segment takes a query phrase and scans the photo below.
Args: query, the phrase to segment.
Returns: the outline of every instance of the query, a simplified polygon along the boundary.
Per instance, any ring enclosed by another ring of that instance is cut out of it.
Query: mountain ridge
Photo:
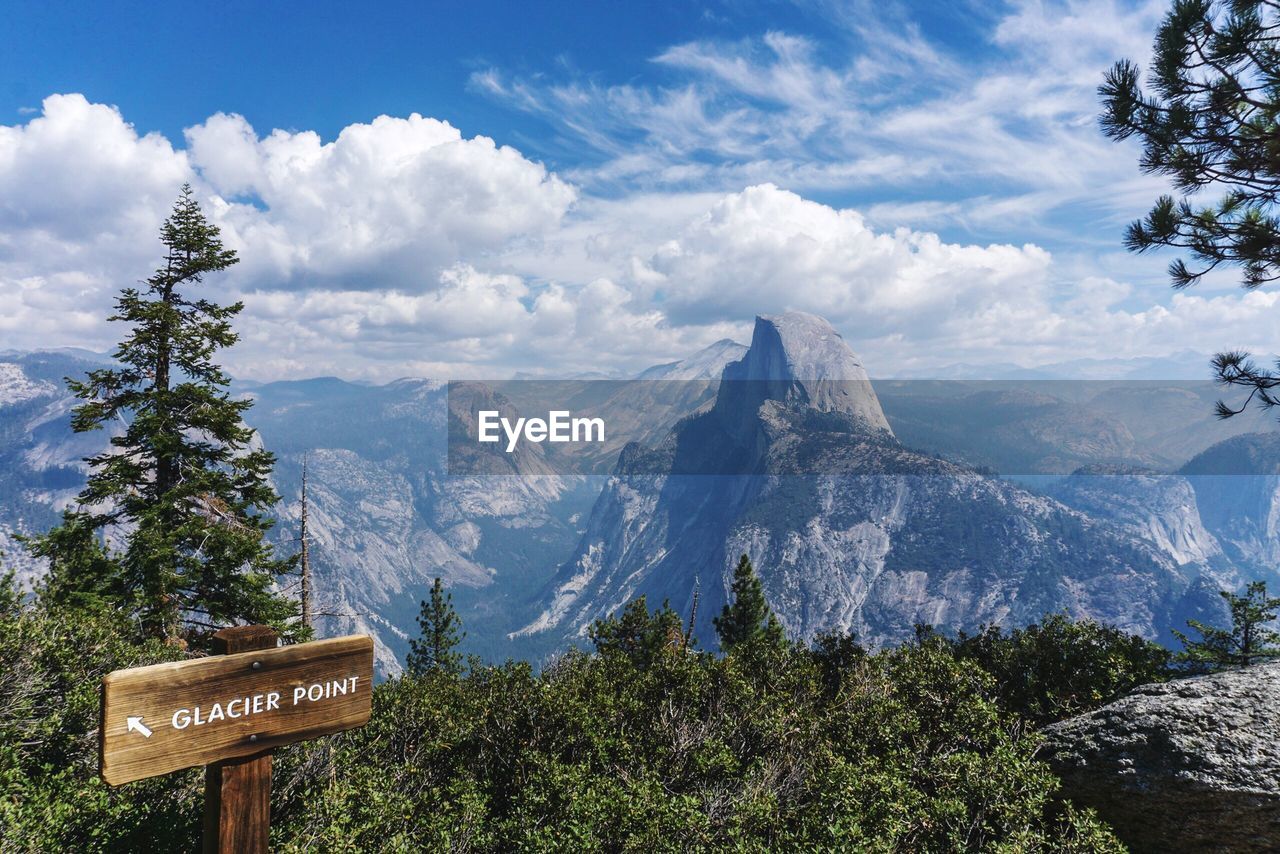
[[[804,368],[804,358],[762,360],[779,371],[740,375],[741,436],[727,431],[714,369],[746,360],[748,348],[725,339],[693,355],[641,371],[644,381],[506,381],[505,389],[563,392],[587,409],[606,406],[623,444],[603,449],[584,476],[517,463],[510,477],[455,477],[447,472],[448,383],[411,377],[376,386],[329,377],[234,385],[257,401],[248,418],[279,459],[274,483],[283,497],[272,539],[283,549],[294,548],[301,463],[309,458],[315,581],[323,607],[322,633],[366,631],[376,636],[380,671],[397,671],[419,603],[435,574],[451,587],[468,628],[468,649],[490,658],[540,658],[577,641],[589,617],[619,607],[626,595],[644,592],[687,610],[693,583],[703,584],[701,637],[713,637],[708,621],[727,590],[723,572],[739,550],[753,553],[792,632],[801,637],[821,625],[852,628],[874,643],[901,637],[915,618],[955,627],[958,612],[1017,623],[1038,602],[1072,604],[1149,633],[1159,623],[1175,625],[1190,605],[1170,591],[1233,585],[1258,574],[1280,537],[1267,523],[1272,503],[1247,504],[1229,479],[1180,471],[1191,459],[1166,462],[1132,450],[1146,441],[1206,454],[1210,426],[1196,426],[1193,439],[1165,440],[1204,409],[1205,395],[1161,384],[1060,395],[1056,386],[1018,390],[992,411],[987,386],[917,383],[871,383],[851,349],[833,362],[860,370]],[[0,547],[28,582],[39,570],[12,537],[48,528],[84,482],[83,456],[100,451],[109,434],[71,434],[63,378],[103,364],[70,353],[44,351],[0,359],[15,382],[37,391],[0,399]],[[1047,459],[1064,474],[1098,459],[1115,466],[1158,465],[1156,484],[1188,482],[1155,503],[1108,498],[1092,507],[995,482],[972,465],[1007,462],[1010,448]],[[563,590],[583,620],[527,632],[555,601],[566,567],[589,555],[623,573],[605,596]],[[1080,531],[1088,548],[1136,553],[1141,573],[1121,564],[1087,577],[1061,562],[1071,540],[1061,530]],[[1015,544],[1049,568],[1042,579],[1021,570],[992,580],[982,573],[983,548]],[[672,543],[645,529],[659,500],[666,502]],[[1197,466],[1227,468],[1237,447],[1219,441]],[[996,445],[981,445],[993,411],[1010,415]],[[1131,611],[1091,611],[1089,602],[1109,598],[1139,602]],[[1044,428],[1066,406],[1097,406],[1091,413]],[[826,346],[847,345],[822,319],[807,316],[799,326],[821,324]],[[1138,444],[1098,445],[1093,424]],[[701,523],[718,533],[707,548],[690,548]],[[950,566],[926,566],[939,549],[962,556]],[[1196,514],[1221,553],[1191,528]],[[694,567],[663,579],[662,563]],[[1181,508],[1188,494],[1199,505],[1195,515]],[[1160,412],[1159,424],[1147,424],[1142,412]],[[750,403],[773,383],[779,393]],[[954,542],[939,538],[933,529],[956,532]],[[605,539],[626,559],[608,558]],[[718,478],[716,491],[693,488]],[[889,430],[875,429],[877,409]],[[743,479],[743,459],[757,467]]]
[[[1152,637],[1163,635],[1182,613],[1213,607],[1207,588],[1156,547],[1114,526],[961,465],[909,450],[896,440],[856,354],[825,322],[808,314],[758,318],[749,352],[726,367],[713,407],[685,418],[653,449],[630,444],[596,505],[580,545],[545,591],[541,612],[513,636],[557,633],[569,640],[581,637],[591,623],[639,595],[688,611],[696,589],[702,593],[695,633],[711,638],[710,619],[727,600],[733,563],[742,552],[752,557],[774,611],[792,637],[807,639],[822,631],[852,631],[874,645],[904,640],[919,621],[951,630],[974,630],[984,623],[1029,622],[1060,608]],[[851,389],[832,385],[833,378],[854,383]]]

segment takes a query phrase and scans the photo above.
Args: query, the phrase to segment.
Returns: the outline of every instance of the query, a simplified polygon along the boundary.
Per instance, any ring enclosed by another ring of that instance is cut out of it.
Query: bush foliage
[[[1056,780],[1033,756],[1037,739],[1028,721],[1045,715],[1006,686],[1018,658],[1009,651],[986,657],[1000,663],[995,676],[966,651],[975,644],[924,635],[925,641],[874,653],[845,636],[822,637],[810,648],[761,635],[736,645],[723,657],[696,649],[678,615],[666,607],[651,612],[642,598],[593,628],[594,650],[570,652],[538,672],[526,662],[471,666],[466,673],[440,668],[388,680],[375,689],[373,720],[360,730],[276,751],[272,847],[283,851],[450,850],[770,850],[789,849],[1069,851],[1119,850],[1114,838],[1095,818],[1055,799]],[[136,639],[137,630],[107,610],[66,610],[37,599],[23,603],[8,583],[0,619],[0,663],[14,688],[0,704],[0,833],[6,850],[192,850],[200,833],[200,773],[186,772],[110,789],[96,778],[97,683],[110,669],[175,658],[174,647]],[[1081,708],[1116,690],[1116,674],[1108,670],[1100,685],[1071,689]],[[1008,637],[985,635],[983,650],[1008,645]],[[1054,628],[1039,641],[1076,639]],[[1075,677],[1093,679],[1102,672],[1087,667]],[[1035,711],[1024,717],[1010,703]]]

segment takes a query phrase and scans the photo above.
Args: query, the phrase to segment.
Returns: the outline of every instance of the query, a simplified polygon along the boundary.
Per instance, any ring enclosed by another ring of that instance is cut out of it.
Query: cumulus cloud
[[[669,230],[670,237],[631,262],[626,282],[633,299],[659,308],[669,324],[693,328],[712,323],[728,326],[748,314],[800,309],[824,315],[842,331],[879,375],[923,371],[959,362],[1040,364],[1082,357],[1139,357],[1192,349],[1207,353],[1229,346],[1242,346],[1264,352],[1280,351],[1280,331],[1269,319],[1280,304],[1280,295],[1273,292],[1174,294],[1164,289],[1139,291],[1127,282],[1104,275],[1065,269],[1048,250],[1036,245],[951,243],[928,231],[877,228],[856,211],[824,205],[768,184],[702,201],[705,208]],[[637,244],[651,235],[642,229]],[[625,267],[619,252],[614,265]]]
[[[979,304],[1019,300],[1044,279],[1051,256],[1038,246],[967,246],[944,243],[936,234],[899,229],[891,233],[876,233],[856,211],[834,209],[769,185],[760,185],[725,197],[652,256],[649,267],[662,275],[664,302],[675,319],[727,318],[748,304],[763,310],[800,307],[870,330],[912,325],[923,332],[932,323]]]
[[[229,356],[231,368],[239,376],[265,379],[296,372],[351,374],[353,366],[364,376],[383,380],[417,372],[433,377],[494,379],[509,376],[514,370],[555,375],[585,371],[627,371],[674,354],[685,355],[714,340],[745,332],[746,322],[671,325],[663,313],[645,305],[626,288],[606,278],[579,285],[546,285],[533,289],[523,277],[482,272],[469,265],[457,265],[440,273],[438,284],[430,292],[327,290],[253,292],[243,296],[252,307],[238,325],[248,349]],[[263,351],[271,353],[271,360],[261,360]]]
[[[20,126],[0,126],[0,226],[5,240],[35,236],[72,245],[106,235],[126,236],[140,226],[155,231],[155,213],[170,205],[178,187],[192,176],[186,153],[175,150],[167,139],[156,133],[139,135],[114,107],[91,103],[80,94],[51,95],[43,101],[41,114]]]
[[[37,346],[52,342],[103,347],[108,333],[102,321],[117,290],[149,274],[158,226],[182,183],[193,178],[187,155],[157,133],[141,135],[111,106],[91,103],[79,94],[47,96],[39,113],[24,124],[0,127],[0,299],[5,309],[0,314],[0,346]]]
[[[498,378],[520,370],[562,374],[590,370],[629,371],[684,356],[720,338],[749,336],[753,314],[796,308],[828,316],[880,375],[959,362],[1045,363],[1086,356],[1137,356],[1241,346],[1264,352],[1280,351],[1277,293],[1134,287],[1128,268],[1084,243],[1065,253],[1022,235],[1022,224],[1066,187],[1081,196],[1111,174],[1090,164],[1054,172],[1055,159],[1091,161],[1093,149],[1054,142],[1077,134],[1071,109],[1038,114],[1050,152],[1041,161],[980,167],[1015,183],[1047,169],[1041,189],[962,200],[921,199],[852,206],[827,203],[763,177],[775,174],[779,158],[735,163],[705,181],[722,163],[677,155],[680,146],[728,121],[746,135],[772,132],[751,112],[727,115],[692,92],[613,94],[642,111],[667,98],[651,126],[671,144],[660,153],[647,144],[628,151],[613,138],[619,192],[584,191],[517,150],[418,115],[353,124],[328,143],[311,131],[261,133],[237,115],[218,114],[187,130],[182,148],[157,134],[139,133],[117,109],[74,95],[50,96],[40,113],[0,132],[0,348],[79,344],[106,349],[120,333],[101,321],[119,288],[146,276],[159,258],[155,232],[182,182],[189,181],[244,263],[208,284],[215,299],[245,299],[241,344],[226,355],[233,374],[256,379],[332,374],[383,380],[405,375]],[[663,54],[662,64],[747,91],[752,103],[795,104],[817,118],[841,86],[882,78],[874,65],[855,64],[835,75],[823,72],[810,46],[776,34],[761,50],[704,44]],[[971,106],[936,104],[935,116],[896,110],[895,133],[955,139],[954,164],[999,160],[979,144],[985,132],[1016,161],[1036,146],[1004,138],[1012,124],[961,129],[965,109],[999,111],[1014,78],[970,88]],[[928,171],[935,166],[925,150],[881,139],[861,159],[795,160],[791,176],[844,174],[892,186],[898,159]],[[962,219],[1004,221],[1014,239],[958,240],[941,229]],[[909,33],[898,46],[941,80],[951,67]],[[639,177],[654,166],[697,184],[696,191],[651,188]],[[1010,24],[998,39],[1016,41],[1041,26],[1028,6],[1026,20]],[[813,134],[798,120],[786,140]],[[753,78],[769,55],[777,68]],[[610,137],[607,116],[594,132]],[[877,109],[863,97],[852,109]]]
[[[119,289],[148,276],[158,259],[157,230],[183,183],[191,182],[228,245],[240,251],[243,262],[218,281],[225,290],[263,293],[289,288],[351,295],[347,300],[320,297],[313,307],[328,307],[328,331],[400,326],[428,333],[443,325],[473,329],[474,336],[510,324],[513,311],[523,314],[524,283],[516,277],[498,277],[482,288],[459,266],[518,245],[532,245],[558,226],[578,195],[571,185],[509,147],[482,136],[467,138],[448,123],[418,115],[350,125],[327,144],[316,133],[275,131],[261,138],[241,116],[218,114],[186,131],[186,148],[177,148],[159,133],[140,134],[117,109],[74,94],[46,97],[40,113],[22,124],[0,127],[0,297],[7,306],[0,324],[6,346],[39,346],[54,341],[106,348],[118,333],[101,322]],[[350,306],[360,291],[380,291],[374,314],[362,310],[356,323]],[[263,298],[251,310],[270,320],[272,301]]]
[[[593,220],[573,224],[559,239],[583,249],[580,270],[613,269],[612,276],[573,276],[550,282],[537,274],[536,258],[512,255],[503,262],[526,270],[524,275],[485,272],[466,264],[445,271],[432,292],[314,290],[252,294],[248,334],[279,351],[285,346],[311,373],[341,371],[344,359],[376,371],[433,372],[438,376],[493,378],[521,370],[567,373],[588,370],[628,370],[688,353],[724,336],[746,340],[752,315],[797,308],[825,315],[843,332],[877,375],[917,374],[958,362],[1014,362],[1031,365],[1092,355],[1122,357],[1162,354],[1190,348],[1210,352],[1229,341],[1265,350],[1279,346],[1265,319],[1280,303],[1271,292],[1174,295],[1163,304],[1134,301],[1134,289],[1126,282],[1098,274],[1066,279],[1051,253],[1037,246],[951,244],[930,232],[876,229],[855,211],[823,205],[767,184],[720,196],[685,199],[676,217],[662,218],[658,198],[592,207]],[[241,374],[280,367],[244,365]]]
[[[519,238],[531,238],[555,228],[575,199],[575,189],[514,149],[482,136],[466,139],[450,124],[414,113],[407,118],[381,116],[367,124],[351,124],[327,144],[316,133],[275,131],[261,138],[241,116],[219,114],[185,131],[192,163],[219,199],[214,212],[230,243],[241,249],[246,261],[236,273],[262,287],[338,284],[351,288],[403,287],[416,274],[430,288],[434,272],[462,260],[478,258]]]

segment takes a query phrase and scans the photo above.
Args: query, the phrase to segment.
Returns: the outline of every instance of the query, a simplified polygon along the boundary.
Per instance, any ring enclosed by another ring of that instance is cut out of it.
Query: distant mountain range
[[[450,587],[467,626],[467,649],[487,657],[541,658],[580,640],[589,622],[642,593],[688,612],[699,590],[698,636],[713,645],[710,619],[723,604],[732,562],[744,551],[757,563],[770,601],[793,636],[851,629],[873,644],[903,639],[916,621],[954,629],[1032,620],[1053,609],[1095,617],[1159,639],[1186,618],[1219,607],[1216,588],[1275,576],[1280,556],[1280,433],[1264,414],[1216,422],[1211,384],[1168,381],[1125,382],[870,380],[847,344],[819,317],[791,314],[758,320],[750,348],[727,340],[627,380],[586,377],[455,384],[413,378],[376,386],[328,378],[241,386],[256,401],[248,419],[279,458],[274,482],[283,496],[273,537],[282,549],[296,548],[301,470],[306,460],[313,557],[324,634],[365,630],[375,635],[380,669],[394,672],[415,629],[417,603],[437,575]],[[107,434],[71,434],[64,378],[103,360],[82,350],[0,354],[0,548],[28,579],[39,571],[11,536],[47,528],[84,483],[83,457],[103,447]],[[469,412],[481,406],[515,414],[543,412],[552,404],[604,416],[611,428],[605,443],[567,456],[549,444],[490,454],[482,473],[450,474],[450,442]]]
[[[1172,517],[1144,526],[1119,500],[1091,502],[1114,513],[1089,514],[1087,491],[1060,489],[1068,503],[922,451],[900,441],[903,427],[918,441],[941,438],[951,451],[1042,473],[1090,459],[1146,459],[1153,454],[1126,427],[1111,389],[1091,390],[1100,399],[1066,400],[1032,391],[897,383],[896,414],[885,410],[855,354],[826,322],[809,314],[758,318],[751,347],[742,359],[726,366],[714,405],[682,421],[655,447],[629,446],[594,509],[585,535],[546,593],[540,613],[518,635],[581,638],[592,621],[640,595],[690,613],[699,594],[696,632],[711,637],[711,619],[726,602],[733,563],[746,552],[759,569],[768,599],[791,636],[809,638],[822,631],[853,631],[873,645],[905,640],[918,622],[971,631],[986,623],[1023,624],[1058,610],[1111,623],[1150,637],[1168,638],[1168,628],[1216,607],[1215,586],[1229,576],[1201,522]],[[1132,489],[1131,478],[1119,478],[1093,491]]]
[[[1126,358],[1084,358],[1052,363],[1031,367],[1008,363],[967,364],[963,363],[895,371],[894,379],[1003,380],[1200,380],[1210,375],[1211,354],[1185,350],[1164,356]]]

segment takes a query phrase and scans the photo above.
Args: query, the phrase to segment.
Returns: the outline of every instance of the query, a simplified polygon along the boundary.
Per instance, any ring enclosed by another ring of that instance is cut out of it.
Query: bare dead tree
[[[303,625],[309,629],[314,629],[312,606],[312,586],[307,525],[308,519],[307,488],[307,468],[308,458],[304,454],[302,466],[300,532],[300,565],[301,579],[300,586],[301,616]]]
[[[700,598],[700,578],[695,577],[695,584],[693,589],[690,615],[683,641],[682,651],[687,651],[691,644]]]

